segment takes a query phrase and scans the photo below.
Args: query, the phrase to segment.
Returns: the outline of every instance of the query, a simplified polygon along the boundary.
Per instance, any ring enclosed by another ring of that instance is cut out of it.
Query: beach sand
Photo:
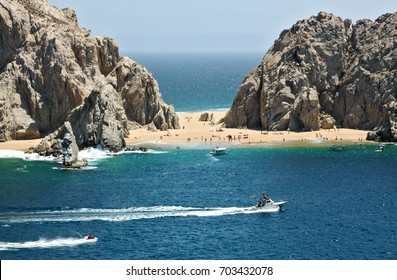
[[[27,151],[32,147],[36,147],[41,141],[43,139],[33,139],[31,140],[15,140],[4,142],[0,142],[0,150],[10,150]]]
[[[255,147],[259,145],[297,146],[302,145],[312,145],[318,143],[341,144],[346,144],[360,142],[364,143],[367,135],[368,131],[349,129],[336,129],[305,132],[290,132],[286,131],[274,132],[273,131],[265,132],[260,130],[223,128],[218,123],[225,115],[227,111],[207,111],[214,116],[214,122],[204,121],[198,121],[203,112],[190,112],[178,113],[181,129],[150,132],[146,127],[135,130],[131,130],[129,136],[126,140],[127,145],[136,147],[151,144],[178,146],[180,144],[187,144],[191,143],[200,144],[211,144],[214,146],[230,146]],[[27,151],[31,146],[36,146],[40,143],[41,139],[36,139],[32,140],[16,140],[0,143],[0,150],[16,150]]]
[[[351,129],[336,129],[305,132],[293,132],[283,131],[277,132],[271,131],[267,132],[259,130],[246,129],[224,128],[217,122],[225,116],[226,111],[207,112],[214,115],[214,122],[208,122],[199,121],[200,116],[204,112],[178,113],[181,129],[173,130],[152,132],[144,128],[130,131],[130,135],[126,140],[127,145],[140,145],[145,143],[168,144],[175,145],[185,143],[211,143],[218,146],[239,145],[243,146],[272,145],[283,145],[287,146],[304,145],[309,145],[315,143],[346,144],[356,142],[366,142],[367,131]]]

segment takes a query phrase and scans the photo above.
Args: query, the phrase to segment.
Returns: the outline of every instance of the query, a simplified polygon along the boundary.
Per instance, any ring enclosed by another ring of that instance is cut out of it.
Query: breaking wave
[[[10,250],[29,249],[33,249],[31,248],[38,249],[54,248],[63,247],[71,247],[90,243],[94,243],[98,240],[96,239],[73,238],[59,238],[55,239],[40,239],[36,241],[14,242],[0,242],[0,251]]]
[[[147,149],[146,151],[137,150],[129,151],[122,151],[117,153],[113,153],[100,147],[91,147],[83,150],[79,151],[79,158],[85,158],[90,162],[94,162],[114,156],[125,154],[160,154],[169,153],[166,151],[160,151],[151,149]],[[43,161],[62,162],[62,157],[45,156],[41,156],[36,153],[26,153],[22,151],[14,150],[0,150],[0,158],[16,158],[29,161]]]
[[[79,152],[79,157],[87,159],[89,161],[93,161],[111,157],[114,156],[126,154],[160,154],[167,153],[167,151],[161,151],[150,149],[142,150],[136,149],[138,150],[127,150],[114,153],[108,151],[99,146],[97,147],[93,147],[84,149]]]
[[[84,158],[88,160],[89,161],[95,161],[103,159],[108,158],[113,154],[99,146],[97,147],[92,147],[84,149],[80,151],[79,152],[79,158]]]
[[[116,154],[165,154],[169,152],[167,151],[162,151],[150,149],[145,150],[147,151],[136,150],[128,151],[123,151]]]
[[[40,156],[39,154],[35,153],[26,153],[22,151],[14,150],[0,150],[0,158],[17,158],[25,160],[34,161],[61,161],[61,159],[56,157],[50,156]]]
[[[6,224],[19,223],[32,223],[55,222],[84,222],[97,220],[111,222],[117,222],[144,219],[151,219],[167,217],[210,217],[230,215],[263,213],[278,212],[279,208],[269,209],[258,209],[254,207],[236,207],[214,208],[197,208],[177,206],[155,206],[151,207],[135,207],[115,209],[103,209],[85,208],[62,210],[53,210],[22,212],[10,212],[0,214],[0,223]]]

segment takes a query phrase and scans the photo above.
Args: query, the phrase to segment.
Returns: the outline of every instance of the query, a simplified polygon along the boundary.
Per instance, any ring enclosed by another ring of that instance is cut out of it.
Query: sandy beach
[[[30,140],[15,140],[4,142],[0,142],[0,150],[10,150],[27,151],[30,149],[28,148],[34,147],[38,145],[42,139],[34,139]]]
[[[325,142],[335,144],[344,144],[356,142],[366,142],[366,138],[368,131],[349,129],[340,129],[324,130],[308,132],[294,132],[282,131],[278,132],[247,129],[221,128],[223,126],[217,122],[225,116],[226,111],[215,111],[207,113],[213,114],[213,121],[199,121],[200,117],[203,112],[190,112],[178,113],[181,128],[176,130],[162,131],[153,132],[143,128],[130,131],[130,136],[126,139],[127,145],[140,145],[146,143],[169,144],[196,143],[211,143],[215,145],[229,146],[230,145],[250,146],[265,145],[286,145],[284,146],[307,145]]]
[[[213,114],[213,121],[199,121],[200,117],[203,112],[190,112],[178,113],[181,128],[176,130],[160,131],[149,131],[146,127],[135,130],[131,130],[129,136],[126,140],[127,145],[134,146],[142,146],[150,144],[169,145],[175,146],[192,143],[212,144],[215,146],[240,146],[245,147],[263,145],[281,145],[285,146],[312,145],[318,143],[343,144],[358,142],[369,142],[365,140],[368,131],[349,129],[336,129],[307,132],[293,132],[283,131],[277,132],[271,131],[267,132],[259,130],[246,129],[222,128],[222,125],[217,122],[225,116],[226,111],[213,111],[208,114]],[[32,140],[16,140],[0,143],[0,150],[16,150],[27,151],[31,146],[36,146],[40,143],[41,139],[36,139]]]

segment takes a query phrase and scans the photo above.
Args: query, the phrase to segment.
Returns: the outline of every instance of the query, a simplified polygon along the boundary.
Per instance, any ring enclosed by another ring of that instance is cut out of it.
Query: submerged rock
[[[127,147],[123,150],[126,151],[134,151],[147,152],[148,150],[148,148],[144,147],[137,147],[139,148],[133,147]]]
[[[252,71],[244,80],[233,103],[224,120],[227,127],[263,128],[270,130],[289,130],[294,131],[317,130],[321,128],[341,127],[376,131],[370,135],[375,135],[384,141],[396,141],[397,135],[396,115],[397,105],[397,46],[396,42],[397,30],[397,13],[384,14],[375,21],[361,20],[354,24],[349,20],[345,20],[328,13],[320,12],[319,14],[308,19],[299,21],[288,30],[284,30],[264,57],[260,65]]]

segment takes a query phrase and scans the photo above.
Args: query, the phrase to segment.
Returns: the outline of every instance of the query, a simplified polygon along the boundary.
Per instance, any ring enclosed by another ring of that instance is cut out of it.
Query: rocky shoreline
[[[146,69],[129,58],[120,56],[117,44],[113,39],[106,37],[91,37],[89,29],[78,27],[78,20],[74,11],[68,8],[61,10],[48,4],[47,0],[28,1],[24,0],[0,0],[0,34],[1,38],[0,55],[0,142],[21,139],[32,139],[46,137],[40,148],[57,148],[61,139],[65,136],[65,123],[69,122],[76,137],[76,142],[79,149],[99,145],[114,152],[122,150],[125,146],[124,138],[128,136],[130,129],[137,126],[148,125],[160,130],[174,129],[180,127],[174,108],[163,101],[157,82]]]
[[[192,148],[208,148],[219,146],[226,146],[236,148],[280,147],[311,146],[326,147],[335,144],[342,144],[346,145],[355,144],[365,144],[377,146],[377,143],[365,139],[368,131],[352,129],[321,129],[318,131],[298,132],[286,131],[270,131],[241,128],[225,128],[222,123],[219,123],[225,115],[227,111],[208,111],[206,112],[191,112],[177,113],[180,121],[181,128],[179,129],[165,131],[157,130],[151,130],[147,127],[143,127],[136,129],[130,133],[130,136],[125,139],[126,143],[126,147],[121,150],[121,152],[144,152],[149,148],[159,149]],[[42,144],[38,146],[39,140],[24,140],[12,141],[0,143],[0,150],[17,150],[47,156],[53,155],[61,160],[62,156],[62,149],[60,144],[60,140],[53,140],[53,144],[41,138]],[[204,121],[199,121],[203,113],[207,113],[214,118]],[[38,149],[42,145],[52,148],[50,149]]]
[[[346,128],[366,130],[372,130],[367,136],[368,140],[397,142],[397,85],[394,81],[397,77],[397,47],[396,43],[397,29],[397,13],[384,14],[375,21],[361,19],[354,24],[348,19],[344,20],[329,13],[321,12],[316,16],[299,21],[289,29],[283,31],[257,67],[245,78],[231,107],[225,118],[226,127],[242,127],[267,129],[273,131],[316,131],[320,129]]]
[[[146,141],[165,142],[210,142],[215,139],[220,142],[242,133],[241,142],[245,144],[270,142],[257,134],[258,130],[285,135],[278,140],[287,141],[290,134],[311,132],[310,137],[319,131],[351,129],[346,135],[352,141],[363,140],[397,142],[397,86],[394,82],[397,77],[397,47],[395,40],[397,33],[397,13],[383,15],[375,21],[361,20],[355,23],[324,12],[305,20],[299,21],[288,30],[284,30],[258,66],[245,78],[229,111],[220,116],[218,112],[205,112],[199,116],[195,127],[193,117],[176,113],[172,105],[168,105],[163,101],[157,82],[144,66],[138,64],[130,58],[120,56],[117,44],[113,39],[106,37],[92,37],[89,30],[79,27],[75,12],[68,8],[61,10],[48,4],[47,0],[0,0],[0,34],[2,42],[0,46],[0,142],[16,140],[42,139],[31,151],[43,155],[64,156],[64,166],[81,167],[86,163],[79,161],[75,151],[90,147],[100,147],[114,153],[125,150],[127,145]]]

